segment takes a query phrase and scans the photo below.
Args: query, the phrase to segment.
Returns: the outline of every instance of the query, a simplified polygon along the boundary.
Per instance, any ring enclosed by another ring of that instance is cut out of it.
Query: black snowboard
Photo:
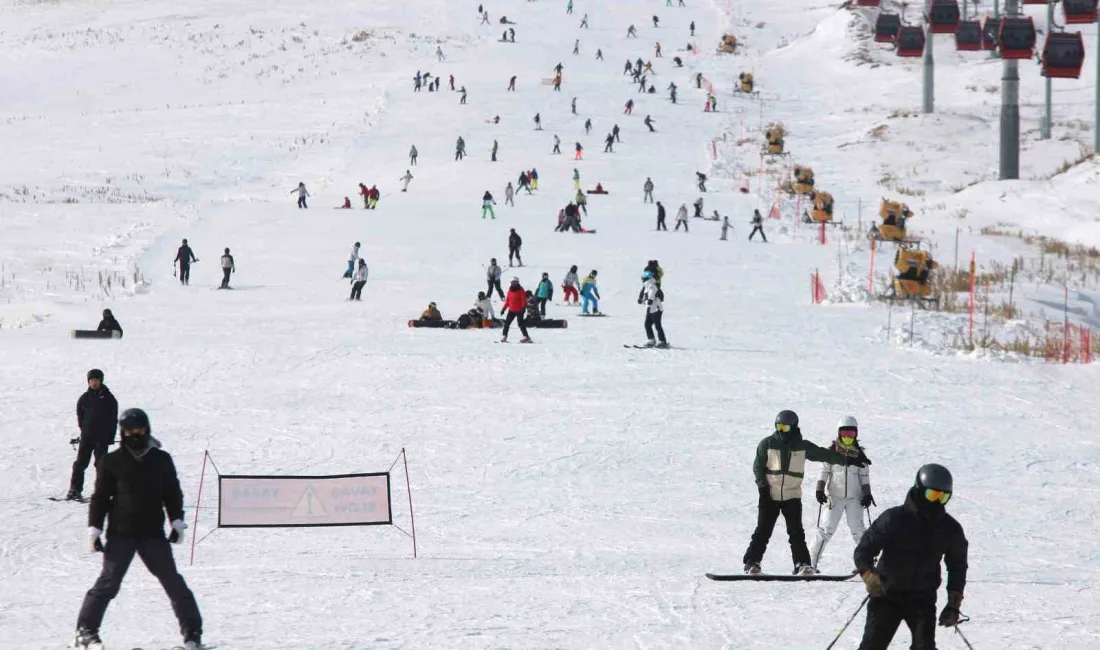
[[[771,574],[759,573],[761,574],[747,574],[743,573],[731,574],[719,574],[705,573],[706,577],[716,581],[844,581],[849,580],[858,575],[853,573],[841,575],[818,574],[806,575]]]
[[[120,339],[122,334],[114,330],[107,331],[89,330],[71,330],[70,333],[71,337],[75,339]]]
[[[69,499],[62,497],[46,497],[50,500],[56,502],[68,502],[81,503],[83,504],[88,502],[88,497],[83,497],[79,499]]]

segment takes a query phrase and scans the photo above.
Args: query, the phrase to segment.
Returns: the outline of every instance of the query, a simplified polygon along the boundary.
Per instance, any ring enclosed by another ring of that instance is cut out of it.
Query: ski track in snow
[[[214,0],[180,8],[163,2],[92,5],[3,2],[4,87],[16,89],[0,113],[0,130],[11,153],[0,163],[3,275],[0,294],[0,422],[7,450],[0,458],[0,623],[6,648],[56,648],[65,642],[100,558],[85,552],[86,509],[45,499],[67,489],[74,404],[88,367],[102,367],[122,407],[142,405],[180,470],[191,524],[204,449],[223,473],[317,474],[383,470],[407,447],[421,558],[413,560],[409,540],[394,528],[214,529],[217,482],[208,466],[193,568],[185,548],[175,554],[205,616],[206,638],[226,650],[388,648],[815,648],[825,646],[864,596],[860,584],[712,584],[703,572],[737,570],[756,518],[751,453],[780,408],[798,410],[808,439],[825,445],[838,416],[851,412],[861,420],[879,512],[900,502],[920,464],[938,460],[953,469],[959,489],[950,506],[971,539],[966,634],[978,649],[1097,649],[1099,559],[1095,545],[1100,453],[1091,425],[1097,418],[1095,368],[1000,363],[922,353],[882,341],[883,310],[861,304],[811,308],[805,282],[814,267],[833,274],[835,246],[817,247],[807,231],[769,233],[770,244],[746,243],[748,214],[772,196],[742,195],[716,169],[757,168],[757,106],[728,93],[738,71],[752,67],[767,98],[765,119],[788,123],[789,145],[848,209],[861,196],[869,217],[883,171],[921,167],[930,192],[972,179],[976,165],[922,143],[913,157],[906,143],[928,130],[954,138],[970,157],[990,155],[978,142],[995,123],[948,89],[997,71],[937,53],[940,115],[889,121],[891,137],[872,144],[862,134],[920,93],[911,63],[869,69],[848,61],[852,14],[808,2],[716,4],[690,0],[688,10],[620,0],[578,5],[570,17],[558,1],[485,3],[494,24],[480,27],[471,3],[339,0],[310,8]],[[549,316],[570,318],[568,330],[532,330],[538,346],[492,346],[499,332],[410,330],[404,324],[433,300],[449,318],[471,307],[489,257],[505,258],[509,227],[523,235],[526,267],[506,270],[532,288],[543,270],[557,283],[571,264],[598,271],[608,319],[583,319],[553,304]],[[103,634],[110,647],[165,647],[177,625],[158,584],[138,563],[108,612]],[[670,213],[695,199],[695,170],[713,173],[705,209],[731,214],[731,241],[718,242],[718,225],[692,219],[690,233],[654,233],[654,208],[640,201],[646,175]],[[676,349],[650,354],[620,347],[643,339],[637,275],[651,257],[665,268],[666,330]],[[612,193],[589,201],[591,238],[552,233],[557,210],[571,197],[574,165],[588,188],[601,181]],[[621,65],[640,56],[655,63],[658,90],[676,80],[681,103],[636,93]],[[1054,194],[1083,196],[1090,173],[1083,169],[1048,189],[1014,185],[1020,216]],[[344,254],[358,240],[372,269],[362,304],[347,302]],[[95,325],[100,308],[112,307],[128,333],[122,341],[72,341],[66,330]],[[942,208],[921,204],[913,227],[940,226],[950,210],[1005,191],[979,184]],[[167,268],[180,238],[188,236],[198,256],[189,288],[180,287]],[[1031,222],[1088,239],[1095,227],[1073,220],[1094,201]],[[362,181],[383,191],[378,211],[332,211]],[[842,528],[825,549],[823,571],[848,570],[853,542]],[[1026,174],[1059,165],[1071,142],[1032,145]],[[503,186],[536,165],[541,189],[503,207]],[[718,86],[722,112],[707,116],[689,76],[700,70]],[[216,291],[218,253],[228,245],[236,257],[235,291]],[[764,570],[790,570],[785,531],[776,527]],[[407,492],[400,464],[392,480],[395,523],[408,530]],[[726,141],[714,162],[709,139],[736,131],[743,119],[754,141],[740,149]],[[586,161],[550,155],[553,134],[585,143]],[[745,38],[744,53],[720,59],[711,48],[728,28]],[[410,92],[417,69],[445,75],[441,93]],[[101,292],[99,274],[130,277],[138,267],[146,284]],[[499,202],[496,221],[478,220],[480,195],[489,188]],[[314,194],[309,211],[296,210],[289,190],[302,179]],[[516,44],[497,43],[502,13],[518,23]],[[561,94],[540,83],[559,60],[566,66]],[[857,648],[864,617],[860,614],[836,648]],[[614,122],[624,130],[613,155],[598,146]],[[689,20],[697,22],[698,58],[683,53]],[[445,88],[450,73],[470,91],[467,107]],[[469,158],[454,164],[452,144],[462,134]],[[416,176],[405,195],[395,189],[406,167]],[[810,494],[803,503],[810,537],[816,512]],[[1095,315],[1091,295],[1080,296],[1082,315]],[[416,143],[421,164],[408,168],[407,150]],[[493,138],[501,143],[500,163],[488,162]],[[977,224],[1003,218],[974,209]],[[652,114],[658,133],[644,132],[644,115]],[[941,630],[940,647],[962,647]],[[890,647],[909,647],[904,629]],[[592,29],[576,29],[587,11]],[[622,38],[632,22],[640,38]]]

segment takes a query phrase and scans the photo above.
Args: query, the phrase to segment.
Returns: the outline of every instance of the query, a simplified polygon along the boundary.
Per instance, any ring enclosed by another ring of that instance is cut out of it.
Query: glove
[[[179,544],[183,542],[185,535],[184,531],[188,528],[187,524],[181,520],[177,519],[172,521],[171,524],[172,529],[168,537],[168,541],[173,544]]]
[[[824,491],[825,490],[816,490],[816,498],[819,504],[824,505],[828,504],[828,499]]]
[[[104,548],[103,544],[100,538],[102,534],[102,530],[95,527],[89,527],[88,532],[90,552],[103,552]]]
[[[759,503],[762,504],[771,500],[770,493],[770,488],[766,486],[758,486],[759,496]]]
[[[877,505],[874,500],[871,494],[868,492],[861,497],[860,502],[861,506],[866,508],[872,505]]]
[[[643,299],[641,298],[639,298],[637,302],[639,305],[643,304]]]
[[[862,457],[850,463],[852,465],[859,468],[863,468],[871,465],[872,463],[870,459],[865,457]]]
[[[954,591],[948,594],[948,603],[941,612],[939,618],[939,625],[946,627],[953,627],[959,622],[960,614],[960,608],[963,597],[962,592]]]
[[[880,597],[884,595],[884,592],[879,575],[873,569],[863,572],[861,575],[868,593],[872,597]]]

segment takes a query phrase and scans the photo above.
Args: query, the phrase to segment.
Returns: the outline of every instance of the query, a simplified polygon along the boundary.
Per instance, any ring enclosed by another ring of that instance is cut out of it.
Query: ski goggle
[[[777,431],[785,433],[792,431],[792,425],[779,423],[776,423],[775,427]]]
[[[857,438],[849,436],[843,436],[843,434],[840,438],[841,443],[846,446],[852,446],[856,439]]]
[[[930,502],[937,502],[946,506],[951,497],[951,493],[946,491],[931,489],[924,489],[924,497]]]

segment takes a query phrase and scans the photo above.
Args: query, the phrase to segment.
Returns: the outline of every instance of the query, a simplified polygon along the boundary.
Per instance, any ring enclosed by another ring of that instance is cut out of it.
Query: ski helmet
[[[783,410],[778,413],[775,419],[775,425],[788,425],[793,429],[798,427],[798,417],[796,413],[790,410]]]
[[[131,408],[124,411],[119,418],[118,424],[121,429],[127,429],[144,428],[147,434],[151,434],[151,426],[148,416],[142,409],[136,408]]]
[[[931,463],[922,466],[918,471],[916,478],[916,486],[921,489],[932,489],[950,493],[953,493],[953,479],[949,470],[945,467],[939,464]]]
[[[847,415],[842,417],[838,420],[837,427],[838,430],[845,429],[849,429],[858,430],[858,424],[856,418],[853,416]]]

